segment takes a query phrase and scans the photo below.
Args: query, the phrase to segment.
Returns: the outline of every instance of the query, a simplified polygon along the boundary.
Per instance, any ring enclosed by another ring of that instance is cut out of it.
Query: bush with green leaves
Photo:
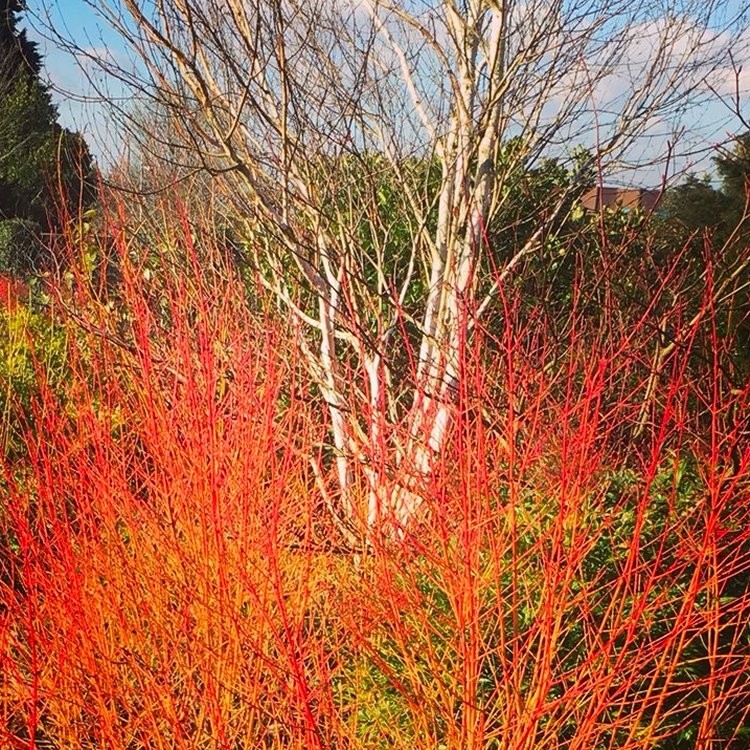
[[[43,256],[43,246],[41,240],[42,227],[39,223],[30,219],[18,218],[13,218],[5,220],[0,220],[0,272],[21,278],[31,269],[37,268]]]
[[[20,303],[0,311],[0,455],[10,458],[18,456],[23,446],[18,436],[32,425],[34,400],[41,388],[57,388],[65,378],[66,363],[67,331],[55,323],[42,308],[32,303]]]

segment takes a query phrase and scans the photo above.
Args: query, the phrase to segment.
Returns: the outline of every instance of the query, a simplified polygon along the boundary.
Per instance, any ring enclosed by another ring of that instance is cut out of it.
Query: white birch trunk
[[[327,405],[340,511],[350,526],[370,529],[386,522],[407,526],[421,511],[430,475],[451,434],[461,382],[461,352],[475,322],[509,274],[538,246],[542,225],[511,257],[481,301],[476,298],[487,229],[502,203],[498,156],[501,139],[516,138],[519,145],[512,171],[537,157],[551,141],[596,131],[595,157],[599,164],[614,160],[661,116],[671,117],[689,99],[696,107],[708,74],[746,56],[750,43],[741,11],[734,17],[720,0],[637,0],[615,4],[592,0],[565,3],[542,0],[439,0],[407,3],[384,0],[256,0],[159,0],[96,0],[97,10],[131,48],[141,65],[117,67],[116,61],[102,57],[101,68],[166,115],[170,128],[150,134],[164,153],[186,154],[185,173],[204,168],[214,176],[235,216],[246,218],[248,247],[267,289],[309,335],[303,348],[310,372]],[[387,349],[406,314],[420,336],[411,393],[395,379]],[[409,165],[419,158],[440,162],[439,185],[414,178]],[[409,255],[406,272],[383,267],[394,254],[392,234],[399,235]],[[377,202],[383,168],[393,182],[390,205]],[[427,287],[420,309],[404,309],[416,282]],[[141,124],[122,107],[118,112],[137,133]],[[79,50],[87,70],[96,62],[88,49]],[[553,217],[562,205],[564,196],[547,207]],[[362,169],[357,177],[346,176],[353,163]],[[649,40],[634,59],[633,44]],[[366,499],[356,497],[364,477]]]

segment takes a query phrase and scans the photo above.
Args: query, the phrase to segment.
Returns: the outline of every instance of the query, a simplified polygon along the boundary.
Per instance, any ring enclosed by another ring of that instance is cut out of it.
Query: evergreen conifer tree
[[[20,13],[25,9],[22,0],[0,0],[0,273],[22,276],[34,271],[44,262],[45,235],[58,231],[63,220],[91,203],[93,195],[91,180],[93,169],[91,156],[82,137],[60,126],[57,121],[58,114],[47,86],[41,81],[42,59],[35,44],[29,40],[25,31],[18,28]]]
[[[726,222],[732,229],[745,219],[748,186],[750,186],[750,133],[744,133],[736,138],[731,151],[726,151],[718,156],[714,160],[721,182],[721,189],[725,202]]]

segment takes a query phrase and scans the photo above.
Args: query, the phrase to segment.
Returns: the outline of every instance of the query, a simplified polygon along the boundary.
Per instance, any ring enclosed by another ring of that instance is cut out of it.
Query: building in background
[[[641,188],[630,188],[597,186],[586,192],[582,198],[583,207],[590,211],[598,211],[604,208],[619,208],[630,210],[638,208],[647,211],[653,210],[658,202],[662,192],[661,190]]]

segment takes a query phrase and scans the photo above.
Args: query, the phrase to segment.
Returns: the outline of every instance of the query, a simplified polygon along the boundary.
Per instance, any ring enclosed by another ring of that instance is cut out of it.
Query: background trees
[[[713,159],[717,171],[718,183],[716,187],[709,174],[699,177],[692,173],[682,182],[667,192],[662,207],[664,217],[671,226],[680,227],[688,232],[696,232],[707,228],[712,230],[719,242],[725,242],[738,227],[744,234],[747,230],[748,206],[748,190],[750,186],[750,132],[738,136]]]
[[[44,248],[41,235],[54,231],[68,218],[90,204],[93,198],[93,163],[87,147],[81,136],[61,127],[47,87],[40,80],[42,61],[35,44],[29,41],[25,31],[18,29],[18,14],[24,9],[21,0],[4,0],[0,5],[0,271],[24,276],[43,262]]]
[[[734,141],[731,148],[723,151],[714,160],[721,183],[721,192],[726,202],[723,219],[726,227],[736,226],[748,218],[748,202],[750,194],[750,131],[737,137]]]
[[[737,367],[736,381],[744,382],[750,373],[750,329],[747,290],[748,268],[747,251],[750,234],[750,160],[748,156],[750,134],[746,133],[735,138],[729,147],[723,148],[714,160],[718,174],[718,186],[706,174],[702,179],[690,174],[685,181],[667,192],[660,210],[660,222],[665,249],[673,246],[675,242],[688,243],[690,259],[696,279],[704,278],[709,267],[713,273],[717,269],[733,269],[717,280],[719,286],[723,287],[720,320],[723,326],[735,329],[736,346],[732,358],[733,366]]]

